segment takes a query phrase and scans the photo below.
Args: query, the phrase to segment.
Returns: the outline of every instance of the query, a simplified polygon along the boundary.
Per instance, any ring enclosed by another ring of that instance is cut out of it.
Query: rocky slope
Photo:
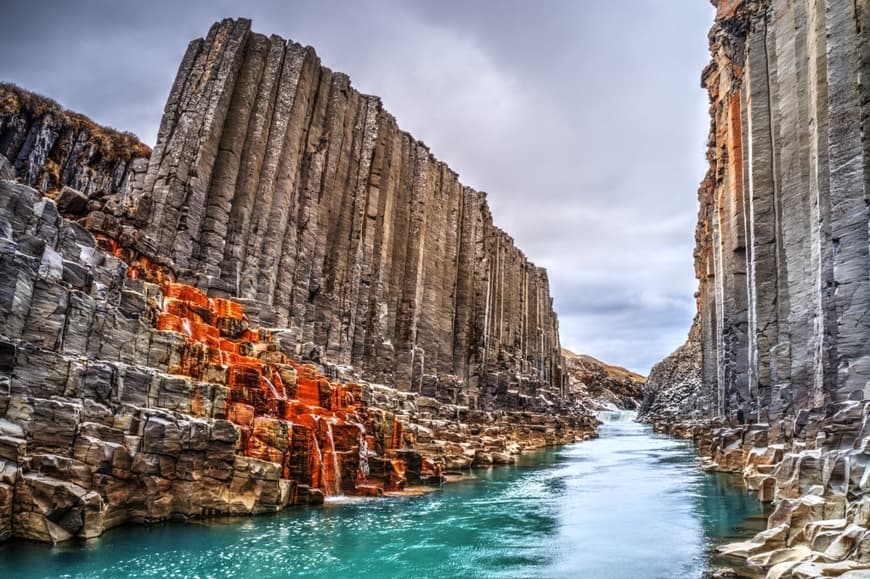
[[[645,378],[624,368],[607,364],[587,355],[578,355],[566,349],[561,350],[566,362],[566,371],[568,378],[568,389],[573,399],[582,400],[596,410],[615,407],[624,410],[637,410],[641,401]]]
[[[121,523],[274,511],[341,493],[373,495],[442,480],[442,470],[511,462],[521,450],[593,437],[596,419],[569,394],[545,272],[528,262],[508,236],[493,226],[484,195],[466,187],[420,143],[401,131],[376,98],[356,93],[345,76],[321,67],[312,49],[251,33],[247,20],[227,20],[190,45],[169,98],[154,153],[131,136],[113,131],[8,84],[0,86],[0,536],[50,541],[93,537]]]
[[[710,97],[711,129],[708,147],[709,171],[699,191],[700,206],[695,262],[699,285],[697,326],[681,354],[664,362],[662,377],[651,375],[647,418],[663,429],[698,437],[712,468],[741,471],[765,500],[779,501],[768,530],[752,542],[732,549],[769,577],[859,576],[846,571],[870,568],[870,519],[867,515],[868,464],[866,458],[870,364],[870,251],[868,247],[868,195],[870,188],[870,64],[870,3],[772,0],[719,0],[710,42],[712,61],[702,76]],[[697,403],[656,405],[656,400],[683,398],[669,394],[674,388],[687,392]]]
[[[637,418],[641,421],[673,421],[705,418],[707,405],[701,394],[701,370],[702,364],[700,334],[700,327],[696,318],[689,333],[688,340],[666,358],[653,366],[643,387],[642,398]]]

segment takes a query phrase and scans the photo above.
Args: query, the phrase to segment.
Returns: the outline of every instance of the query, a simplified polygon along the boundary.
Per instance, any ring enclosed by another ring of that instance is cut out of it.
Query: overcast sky
[[[706,33],[713,19],[713,7],[703,0],[424,1],[395,0],[349,1],[310,0],[194,2],[183,0],[45,2],[4,0],[0,78],[44,94],[104,124],[131,131],[153,146],[168,91],[188,41],[205,35],[213,20],[238,16],[252,18],[254,31],[275,34],[314,46],[327,67],[347,73],[362,92],[379,95],[398,122],[459,173],[463,182],[488,194],[496,224],[508,231],[532,261],[548,268],[564,347],[643,372],[684,341],[694,310],[693,250],[697,186],[703,176],[708,104],[698,76],[708,59]]]

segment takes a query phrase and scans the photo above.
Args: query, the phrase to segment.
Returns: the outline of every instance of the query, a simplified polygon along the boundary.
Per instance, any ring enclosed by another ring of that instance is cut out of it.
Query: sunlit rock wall
[[[260,325],[290,328],[300,351],[337,364],[352,365],[374,381],[477,407],[546,407],[566,394],[557,319],[552,307],[546,272],[528,261],[509,236],[494,226],[484,195],[461,184],[456,173],[432,156],[427,147],[401,130],[378,98],[357,93],[346,76],[323,67],[312,48],[250,32],[249,20],[227,20],[215,25],[206,38],[191,42],[171,92],[146,176],[132,188],[130,212],[146,233],[137,246],[210,295],[237,296],[256,304]]]

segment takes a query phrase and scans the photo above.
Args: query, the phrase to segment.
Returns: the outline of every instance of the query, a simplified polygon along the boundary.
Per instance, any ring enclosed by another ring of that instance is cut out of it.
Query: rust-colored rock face
[[[784,578],[866,574],[870,566],[870,518],[868,514],[870,412],[870,246],[868,209],[870,203],[870,2],[864,1],[719,0],[710,40],[712,59],[702,78],[710,97],[711,128],[708,146],[709,171],[699,190],[700,205],[695,262],[699,283],[698,314],[687,344],[653,369],[648,384],[645,417],[664,430],[696,438],[709,468],[740,473],[763,501],[779,501],[766,530],[748,542],[726,546],[725,552],[746,560],[756,574]]]
[[[162,287],[163,302],[156,317],[156,330],[180,335],[183,339],[170,361],[167,374],[185,376],[195,381],[207,381],[213,386],[226,386],[226,418],[240,427],[240,455],[282,465],[281,478],[298,481],[329,495],[356,494],[361,486],[363,494],[371,493],[371,489],[401,490],[406,484],[404,461],[390,451],[406,448],[400,425],[393,416],[389,436],[373,437],[379,429],[370,424],[366,437],[366,406],[360,385],[336,383],[317,373],[316,365],[296,363],[283,352],[269,331],[250,328],[243,306],[236,302],[219,298],[209,298],[195,287],[166,281]],[[368,452],[390,464],[386,475],[369,477]],[[201,387],[194,386],[190,408],[192,416],[205,416]],[[420,475],[435,481],[440,475],[440,467],[430,463]]]
[[[320,360],[355,367],[371,380],[478,408],[545,406],[566,396],[557,320],[552,308],[546,272],[528,261],[506,234],[494,226],[484,195],[461,184],[455,172],[433,157],[426,146],[400,130],[378,98],[357,93],[345,75],[326,69],[310,47],[253,33],[247,20],[228,20],[215,25],[206,38],[191,43],[178,72],[146,174],[134,182],[127,202],[130,214],[146,235],[137,241],[141,252],[172,270],[182,280],[214,296],[235,296],[257,304],[256,320],[263,326],[286,328],[301,355],[316,345]]]
[[[121,523],[270,512],[340,494],[375,496],[412,485],[440,483],[442,470],[512,462],[522,450],[593,437],[597,420],[567,393],[555,317],[544,271],[529,263],[507,235],[493,226],[484,195],[466,187],[420,143],[401,131],[375,98],[356,93],[345,76],[322,67],[312,49],[252,33],[246,20],[227,20],[190,45],[169,98],[154,153],[130,136],[103,127],[15,87],[0,86],[0,541],[13,537],[47,541],[94,537]]]

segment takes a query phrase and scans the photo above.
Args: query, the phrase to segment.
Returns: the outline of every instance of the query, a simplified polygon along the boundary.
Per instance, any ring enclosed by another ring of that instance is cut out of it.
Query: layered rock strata
[[[522,450],[592,437],[597,420],[568,394],[546,273],[527,261],[508,236],[493,226],[484,195],[459,184],[456,175],[398,127],[376,99],[355,92],[346,77],[322,67],[312,49],[251,33],[245,20],[215,24],[206,39],[191,43],[168,101],[154,154],[132,137],[103,127],[11,85],[0,85],[0,536],[52,541],[93,537],[118,524],[229,514],[273,512],[293,504],[313,504],[338,493],[373,495],[442,480],[442,470],[512,462]]]
[[[779,502],[767,530],[750,543],[730,548],[770,577],[835,576],[870,567],[870,519],[866,516],[869,473],[866,457],[870,363],[870,252],[868,242],[868,193],[870,189],[870,34],[870,4],[865,0],[853,2],[720,0],[710,39],[712,61],[702,76],[710,97],[712,122],[708,150],[710,169],[699,191],[700,206],[695,263],[699,284],[697,325],[684,354],[667,361],[663,376],[674,376],[677,383],[650,390],[648,420],[659,421],[659,428],[697,437],[713,468],[741,471],[763,499]],[[654,405],[674,388],[684,390],[695,402]]]

